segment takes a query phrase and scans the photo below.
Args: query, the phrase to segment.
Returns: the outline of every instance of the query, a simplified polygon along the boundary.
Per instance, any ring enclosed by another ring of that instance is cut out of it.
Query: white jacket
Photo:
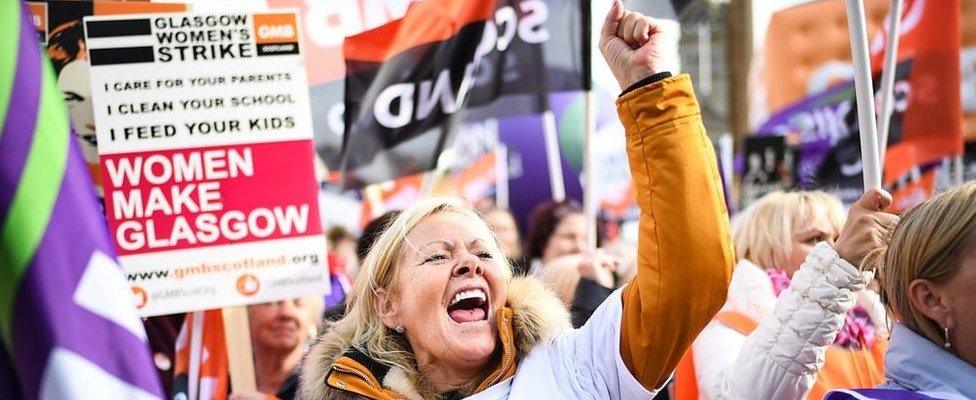
[[[519,361],[514,374],[467,398],[465,400],[540,399],[606,399],[610,400],[651,399],[656,392],[647,390],[625,365],[621,353],[621,322],[623,315],[622,288],[614,292],[593,314],[587,324],[577,329],[572,329],[567,310],[557,297],[535,277],[514,278],[509,284],[508,303],[511,308],[512,329],[504,335],[512,340],[510,345],[525,352],[524,357]],[[313,383],[326,383],[333,360],[358,352],[324,339],[313,346],[306,358],[303,373],[306,387],[300,398],[309,400],[360,399],[357,395],[329,389]],[[422,384],[409,377],[416,373],[395,367],[363,363],[372,380],[376,380],[385,388],[397,393],[396,399],[421,400],[425,398]]]
[[[537,345],[519,365],[515,375],[489,388],[465,399],[471,400],[534,399],[605,399],[609,400],[652,399],[657,391],[652,392],[645,389],[629,371],[623,361],[619,352],[620,344],[620,325],[622,309],[621,288],[612,294],[595,312],[583,327],[563,332],[547,343]]]
[[[855,305],[858,294],[870,280],[869,273],[861,273],[825,243],[819,243],[792,278],[791,286],[776,299],[768,274],[753,263],[743,260],[738,263],[732,277],[727,302],[722,311],[735,311],[759,322],[757,329],[747,337],[714,319],[693,343],[694,361],[700,399],[803,399],[815,382],[817,373],[823,364],[826,351],[833,342],[844,321],[845,313]]]

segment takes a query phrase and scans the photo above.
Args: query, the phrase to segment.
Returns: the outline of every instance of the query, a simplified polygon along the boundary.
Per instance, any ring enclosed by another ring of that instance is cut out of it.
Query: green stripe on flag
[[[19,34],[21,19],[20,1],[0,0],[0,127],[3,126],[7,113],[16,69],[20,38]],[[0,128],[0,137],[3,133]]]
[[[13,307],[21,280],[29,264],[34,257],[46,230],[62,183],[69,146],[69,136],[67,112],[55,82],[52,68],[46,55],[42,53],[42,87],[40,104],[32,144],[5,223],[0,231],[0,296],[0,333],[9,346],[11,338],[11,323]]]

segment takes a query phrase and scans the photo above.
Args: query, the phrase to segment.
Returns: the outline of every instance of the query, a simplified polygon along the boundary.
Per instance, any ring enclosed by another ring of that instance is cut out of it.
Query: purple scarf
[[[846,348],[869,348],[873,346],[876,340],[875,327],[868,312],[860,305],[856,305],[846,313],[843,326],[836,336],[834,344]],[[785,271],[778,269],[773,268],[765,270],[770,278],[773,286],[774,292],[777,297],[785,290],[789,287],[791,280]]]

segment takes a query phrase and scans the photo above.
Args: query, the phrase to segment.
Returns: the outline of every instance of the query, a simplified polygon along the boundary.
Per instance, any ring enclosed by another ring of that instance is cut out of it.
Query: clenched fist
[[[883,211],[892,203],[892,196],[881,189],[870,189],[850,208],[848,217],[833,247],[841,257],[858,268],[866,256],[873,251],[886,245],[888,237],[899,221],[899,217]]]
[[[625,10],[620,0],[615,0],[602,27],[599,45],[600,49],[622,89],[625,90],[642,79],[654,74],[667,71],[673,73],[677,73],[678,57],[677,51],[678,25],[674,22],[652,18],[633,11]]]

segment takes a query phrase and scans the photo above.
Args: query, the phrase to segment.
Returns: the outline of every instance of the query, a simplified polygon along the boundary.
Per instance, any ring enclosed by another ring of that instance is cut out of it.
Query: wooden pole
[[[256,380],[247,311],[245,306],[222,308],[223,321],[227,348],[230,380],[233,386],[231,391],[257,391]]]
[[[750,134],[749,113],[750,91],[755,89],[750,88],[748,79],[753,55],[753,0],[732,0],[729,5],[727,59],[730,83],[728,98],[729,104],[729,116],[732,134],[735,139],[735,149],[741,149],[745,138]]]

